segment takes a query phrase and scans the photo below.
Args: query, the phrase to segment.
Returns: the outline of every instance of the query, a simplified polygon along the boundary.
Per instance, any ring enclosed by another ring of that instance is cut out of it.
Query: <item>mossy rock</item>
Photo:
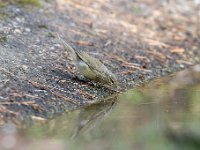
[[[41,7],[41,3],[40,0],[18,0],[18,4],[19,3],[24,5],[29,4],[39,7]]]
[[[39,7],[41,7],[41,3],[40,0],[10,0],[4,1],[6,0],[0,0],[0,7],[4,7],[9,4],[14,4],[29,5],[33,5]]]

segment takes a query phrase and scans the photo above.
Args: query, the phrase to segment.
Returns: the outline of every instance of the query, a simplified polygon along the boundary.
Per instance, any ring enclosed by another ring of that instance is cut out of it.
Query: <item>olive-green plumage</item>
[[[63,39],[59,38],[65,46],[65,47],[74,61],[75,61],[76,67],[80,73],[84,76],[84,78],[94,81],[106,84],[115,84],[117,83],[117,79],[115,75],[110,71],[107,68],[104,64],[97,59],[89,55],[83,51],[74,49],[66,42]]]

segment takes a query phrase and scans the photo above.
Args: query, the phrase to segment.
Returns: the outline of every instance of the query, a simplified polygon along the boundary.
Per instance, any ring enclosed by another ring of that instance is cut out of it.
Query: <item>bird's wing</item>
[[[76,52],[79,58],[80,57],[91,69],[100,74],[105,74],[105,68],[108,69],[103,65],[105,64],[103,64],[97,59],[93,57],[82,51],[76,51]]]
[[[116,82],[117,80],[116,76],[109,70],[108,70],[106,66],[97,59],[93,57],[82,51],[76,51],[77,55],[80,58],[78,59],[82,59],[88,66],[88,67],[96,73],[98,77],[103,78],[101,77],[106,78],[110,78],[110,80]]]

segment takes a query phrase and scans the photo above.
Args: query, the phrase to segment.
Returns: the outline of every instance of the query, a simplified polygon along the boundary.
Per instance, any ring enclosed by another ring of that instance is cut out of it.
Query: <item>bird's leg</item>
[[[89,80],[84,77],[85,76],[78,74],[80,75],[76,75],[77,79],[81,81],[88,82]]]
[[[90,84],[95,85],[95,84],[88,79],[84,77],[85,76],[78,74],[80,75],[77,75],[75,76],[78,81],[79,79],[79,81],[92,85]]]

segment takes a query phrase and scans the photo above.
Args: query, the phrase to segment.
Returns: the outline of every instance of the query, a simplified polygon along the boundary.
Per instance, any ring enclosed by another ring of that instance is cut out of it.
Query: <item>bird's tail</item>
[[[60,40],[65,47],[69,53],[70,57],[72,57],[73,60],[76,60],[77,59],[77,55],[74,49],[64,40],[58,35],[58,34],[57,32],[57,36],[59,40],[59,42]]]

